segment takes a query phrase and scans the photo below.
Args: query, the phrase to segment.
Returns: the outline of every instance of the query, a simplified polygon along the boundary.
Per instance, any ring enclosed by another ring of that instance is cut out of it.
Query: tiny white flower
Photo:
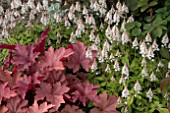
[[[124,2],[121,8],[121,11],[127,13],[129,13],[129,9],[128,8],[125,4]]]
[[[80,12],[81,11],[81,7],[79,2],[76,2],[75,10],[79,11]]]
[[[134,40],[132,43],[132,48],[134,48],[138,49],[139,44],[136,36]]]
[[[111,39],[110,40],[112,44],[114,41],[120,41],[120,33],[118,27],[115,25],[114,25],[111,31]]]
[[[122,92],[122,96],[123,98],[127,98],[130,94],[128,89],[127,86],[125,86]]]
[[[76,43],[77,42],[75,36],[73,32],[72,32],[70,36],[69,42],[72,43]]]
[[[168,64],[168,68],[170,71],[170,60]]]
[[[154,54],[152,48],[152,46],[150,46],[147,53],[147,57],[150,61],[153,57],[154,59]]]
[[[134,90],[137,92],[140,92],[142,89],[140,84],[139,81],[137,81],[134,86]]]
[[[125,27],[126,22],[125,19],[124,19],[121,25],[121,27],[120,31],[123,32],[126,30]]]
[[[36,8],[35,7],[34,1],[32,0],[28,0],[27,5],[29,7],[32,9]]]
[[[117,57],[121,57],[122,56],[119,50],[120,49],[118,49],[115,55]]]
[[[36,9],[38,12],[41,12],[42,8],[43,8],[40,1],[38,1]]]
[[[130,23],[134,21],[134,20],[133,16],[130,16],[127,21],[127,23]]]
[[[94,60],[91,67],[92,72],[95,72],[97,69],[97,64],[95,60]]]
[[[105,72],[110,72],[111,71],[110,66],[108,63],[105,69]]]
[[[169,39],[167,33],[163,36],[161,43],[162,41],[163,46],[162,44],[163,48],[165,45],[166,47],[169,42]]]
[[[114,56],[111,52],[111,54],[109,58],[109,59],[112,63],[114,60]]]
[[[95,50],[98,51],[98,47],[94,42],[90,48],[91,50]]]
[[[170,77],[169,74],[169,72],[166,72],[165,78],[166,78]]]
[[[148,77],[148,74],[146,66],[142,69],[142,76],[144,79],[147,75]]]
[[[90,41],[95,41],[95,38],[94,31],[93,29],[90,33],[89,37],[90,39]]]
[[[43,2],[43,6],[44,10],[48,10],[48,0],[43,0],[42,4]]]
[[[81,12],[85,15],[88,15],[88,11],[86,7],[86,5],[83,6],[83,11]]]
[[[158,67],[160,68],[164,67],[164,64],[160,61],[159,60]]]
[[[125,76],[129,76],[129,70],[126,63],[125,63],[122,69],[122,74],[127,75]]]
[[[88,48],[86,51],[86,58],[88,58],[92,59],[93,57],[92,51]]]
[[[113,75],[112,74],[111,81],[115,81],[115,79]]]
[[[169,95],[167,90],[164,97],[168,102],[169,99]]]
[[[155,39],[152,45],[153,51],[159,51],[159,48],[157,42],[156,44],[156,39]]]
[[[147,55],[148,50],[147,49],[147,48],[144,40],[140,45],[140,55],[141,53],[142,57],[146,57]]]
[[[150,81],[152,82],[157,80],[156,76],[155,75],[153,71],[150,76]]]
[[[125,79],[123,78],[123,74],[119,80],[119,84],[123,84],[125,81]]]
[[[100,44],[100,39],[99,34],[98,34],[95,39],[95,43],[96,45]]]
[[[149,33],[148,32],[145,38],[145,42],[148,44],[152,42],[152,39]]]
[[[120,21],[120,16],[117,10],[116,10],[114,15],[113,18],[113,22],[116,23],[117,26]]]
[[[142,60],[141,64],[142,66],[146,66],[146,61],[145,56]]]
[[[4,12],[4,10],[2,6],[0,6],[0,14],[3,14]]]
[[[151,87],[146,94],[146,95],[149,99],[149,102],[152,102],[153,93],[151,89]]]
[[[116,59],[113,67],[116,72],[119,71],[120,71],[119,63],[117,59]]]
[[[121,41],[122,39],[122,44],[125,44],[129,42],[129,37],[126,31],[124,31],[122,35]]]
[[[98,11],[100,7],[97,1],[98,0],[96,0],[93,5],[93,9],[94,11]]]

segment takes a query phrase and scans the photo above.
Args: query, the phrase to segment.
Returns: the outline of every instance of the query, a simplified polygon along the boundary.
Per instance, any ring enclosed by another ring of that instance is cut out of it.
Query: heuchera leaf
[[[99,100],[97,96],[97,92],[96,89],[100,87],[97,85],[91,84],[88,82],[84,82],[82,83],[78,83],[76,88],[78,89],[76,91],[72,93],[72,96],[74,101],[78,100],[85,106],[86,106],[86,102],[89,100],[91,100],[95,102],[98,102]]]
[[[38,106],[37,100],[36,102],[35,100],[33,105],[29,107],[28,113],[41,113],[48,112],[48,108],[49,109],[55,106],[56,105],[48,104],[46,103],[48,102],[44,102],[39,105]]]
[[[63,70],[65,69],[61,60],[66,58],[70,56],[72,53],[73,55],[73,51],[70,49],[66,49],[63,47],[60,48],[55,51],[54,52],[54,48],[52,47],[50,47],[47,52],[46,50],[44,56],[41,57],[40,64],[42,68],[46,68],[48,71],[57,70]]]
[[[61,110],[61,112],[56,112],[59,113],[86,113],[81,110],[81,108],[80,110],[78,106],[73,106],[75,105],[71,106],[67,104],[64,108],[64,109]]]
[[[74,70],[73,71],[74,73],[78,71],[80,66],[87,71],[88,71],[91,66],[91,60],[93,59],[87,58],[86,57],[86,47],[83,43],[79,42],[76,43],[68,46],[68,48],[72,48],[74,52],[74,54],[70,56],[70,60],[64,64],[69,68]]]
[[[11,90],[7,85],[9,84],[7,82],[3,84],[0,84],[0,105],[3,98],[8,99],[17,95],[14,90]]]
[[[33,88],[34,85],[33,85],[31,81],[32,81],[32,80],[31,76],[24,75],[21,79],[20,77],[20,79],[16,84],[14,87],[24,100],[26,94],[29,90]]]
[[[8,110],[9,109],[5,106],[0,106],[0,113],[6,113]]]
[[[115,95],[111,96],[108,96],[106,92],[103,92],[103,93],[99,95],[99,100],[101,101],[97,102],[94,102],[95,109],[94,107],[90,112],[91,113],[120,113],[120,112],[116,110],[117,101],[117,97],[113,96]]]
[[[31,43],[30,46],[29,44],[27,48],[26,45],[16,45],[14,52],[15,55],[11,61],[13,65],[14,63],[14,65],[18,67],[16,68],[20,71],[28,70],[29,66],[33,65],[36,61],[35,59],[38,57],[39,53],[37,52],[33,52],[34,48],[34,47]]]
[[[46,96],[46,100],[49,102],[51,102],[51,104],[55,105],[55,110],[57,110],[60,106],[61,103],[65,103],[63,96],[63,95],[69,91],[69,87],[65,86],[66,85],[61,85],[61,83],[59,82],[56,83],[52,85],[47,83],[42,83],[40,84],[40,88],[37,88],[36,93],[35,99],[38,100],[44,99]]]
[[[28,101],[20,98],[21,97],[18,96],[14,97],[7,101],[7,108],[9,109],[7,113],[26,113],[28,109],[26,108]]]
[[[50,28],[47,28],[41,35],[36,42],[36,46],[35,47],[34,52],[40,52],[44,51],[45,44],[47,35],[50,30]]]

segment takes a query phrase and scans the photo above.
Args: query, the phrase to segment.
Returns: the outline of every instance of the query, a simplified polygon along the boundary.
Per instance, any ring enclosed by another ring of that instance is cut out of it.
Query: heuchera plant
[[[90,111],[90,113],[117,113],[116,107],[117,103],[117,98],[114,96],[109,96],[104,92],[98,96],[96,89],[100,87],[97,85],[89,83],[86,76],[83,72],[88,71],[92,63],[95,58],[96,52],[92,51],[93,58],[86,58],[86,47],[83,43],[79,42],[69,45],[65,48],[61,47],[55,50],[53,47],[49,47],[46,51],[44,47],[47,35],[50,29],[46,29],[42,34],[35,44],[23,45],[19,44],[15,45],[5,45],[7,44],[0,45],[0,49],[1,48],[9,49],[9,55],[4,64],[0,69],[0,113],[46,113],[44,112],[53,113],[84,113],[84,111],[77,106],[86,106],[89,101],[94,102],[94,106]],[[80,73],[80,69],[85,70]],[[73,72],[67,71],[71,69]],[[10,67],[12,70],[10,71]],[[68,102],[69,104],[65,103]]]

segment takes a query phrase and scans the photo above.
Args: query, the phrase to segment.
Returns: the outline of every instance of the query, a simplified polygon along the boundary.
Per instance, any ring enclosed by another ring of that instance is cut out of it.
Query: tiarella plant
[[[3,103],[19,94],[22,99],[14,98],[20,103],[25,100],[29,100],[26,108],[29,106],[29,110],[43,108],[43,106],[48,107],[43,112],[51,112],[55,111],[66,112],[85,112],[89,113],[112,112],[117,109],[112,106],[118,104],[117,110],[123,113],[139,113],[137,112],[152,113],[158,112],[168,113],[169,99],[169,79],[170,61],[169,27],[170,22],[169,15],[169,0],[162,1],[154,0],[117,0],[116,2],[109,0],[94,0],[78,1],[44,0],[40,1],[32,0],[14,0],[0,7],[0,11],[1,15],[0,20],[2,36],[0,48],[5,48],[0,55],[0,61],[4,63],[3,67],[3,71],[14,78],[14,83],[7,82],[3,82],[2,87],[7,87],[6,92],[10,88],[12,96],[6,97],[2,97]],[[52,30],[47,30],[43,33],[41,38],[37,40],[35,44],[29,44],[35,40],[47,26]],[[110,95],[114,94],[118,97],[117,104],[114,96],[108,96],[105,92]],[[44,36],[48,31],[47,43],[44,42],[46,38]],[[5,102],[2,109],[9,108]],[[105,104],[100,105],[99,100]],[[65,102],[70,104],[60,104]],[[11,77],[8,81],[12,81]],[[18,74],[19,71],[22,75]],[[18,75],[20,79],[18,80]]]

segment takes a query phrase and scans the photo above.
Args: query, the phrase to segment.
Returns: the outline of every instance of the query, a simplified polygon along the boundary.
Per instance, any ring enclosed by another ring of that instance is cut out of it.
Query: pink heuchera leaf
[[[9,109],[7,113],[26,113],[28,109],[26,108],[28,101],[20,98],[21,97],[17,96],[15,97],[14,97],[8,100],[7,103],[7,108]]]
[[[55,51],[54,52],[54,48],[52,47],[50,47],[47,52],[46,50],[45,53],[43,57],[41,57],[40,64],[42,68],[46,68],[48,71],[57,70],[63,70],[65,69],[61,60],[62,59],[69,57],[72,53],[73,55],[73,51],[70,49],[66,49],[63,47],[60,48]]]
[[[17,91],[18,93],[19,91],[19,95],[20,94],[22,98],[25,98],[26,93],[31,89],[32,89],[33,85],[34,86],[31,81],[32,81],[32,80],[31,76],[24,75],[21,79],[20,77],[20,79],[16,84],[14,87]]]
[[[37,88],[36,93],[35,99],[37,100],[44,99],[46,96],[46,100],[49,102],[51,102],[51,104],[55,105],[55,109],[57,110],[60,106],[61,103],[65,103],[63,96],[63,95],[69,91],[69,88],[67,86],[63,85],[62,86],[60,82],[58,82],[52,85],[48,83],[42,83],[40,84],[40,88]]]
[[[29,107],[28,113],[41,113],[48,112],[48,108],[49,109],[55,106],[56,105],[48,104],[46,103],[48,102],[44,102],[39,105],[38,106],[37,100],[36,102],[35,100],[33,105]]]
[[[5,106],[0,106],[0,113],[6,113],[8,110],[9,109]]]
[[[100,87],[97,85],[91,84],[88,82],[84,82],[82,83],[78,83],[76,89],[77,87],[77,91],[76,91],[72,93],[73,99],[74,101],[79,100],[81,102],[82,102],[83,105],[86,106],[86,101],[87,103],[88,99],[94,101],[94,102],[98,102],[99,100],[97,96],[97,92],[96,89]]]
[[[68,48],[72,48],[74,52],[74,53],[75,54],[71,55],[70,60],[66,63],[65,64],[68,68],[73,69],[73,71],[74,73],[78,71],[80,66],[87,71],[88,71],[91,66],[91,60],[93,59],[87,58],[86,57],[86,46],[84,46],[84,44],[80,42],[78,42],[74,44],[68,46]]]
[[[44,51],[45,44],[47,35],[50,30],[50,28],[47,28],[41,35],[36,42],[36,46],[35,47],[34,52],[40,52]]]
[[[120,113],[120,112],[116,110],[117,101],[117,97],[113,95],[114,96],[108,96],[106,92],[103,92],[103,93],[99,95],[99,100],[101,101],[97,102],[94,102],[95,109],[94,107],[90,112],[91,113]]]
[[[80,110],[78,106],[73,106],[75,105],[71,106],[67,104],[64,108],[64,109],[61,110],[61,112],[56,112],[59,113],[86,113],[81,110],[81,108]]]
[[[11,99],[9,98],[13,97],[17,95],[14,90],[11,90],[7,85],[9,84],[7,82],[3,84],[0,84],[0,105],[3,98],[7,99]]]
[[[37,58],[39,53],[35,52],[33,52],[34,48],[34,47],[31,43],[30,45],[26,47],[26,45],[16,45],[14,52],[15,55],[11,61],[12,63],[13,64],[18,67],[16,68],[20,71],[28,70],[29,66],[33,65],[36,61],[35,59]]]

